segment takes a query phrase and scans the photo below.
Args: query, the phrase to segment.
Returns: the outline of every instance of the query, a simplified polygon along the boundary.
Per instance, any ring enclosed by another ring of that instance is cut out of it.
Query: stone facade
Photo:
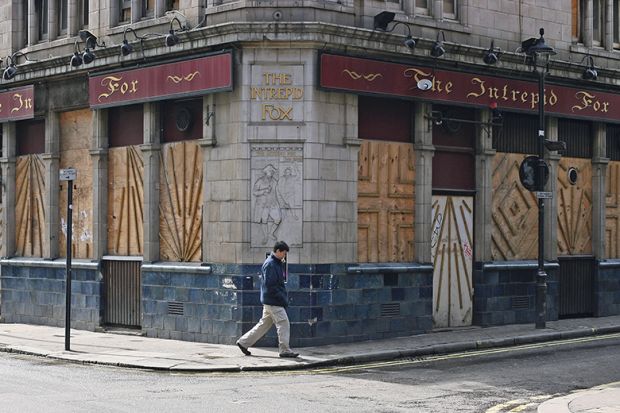
[[[73,327],[91,330],[107,326],[104,260],[143,260],[139,278],[141,329],[147,336],[231,344],[260,318],[258,280],[259,266],[277,238],[289,242],[292,345],[299,346],[384,338],[433,330],[433,273],[436,257],[432,256],[433,195],[452,193],[433,184],[438,172],[433,167],[442,145],[436,143],[432,115],[439,105],[430,97],[405,98],[412,108],[404,117],[411,130],[402,143],[409,145],[414,203],[413,223],[402,223],[414,238],[399,241],[412,244],[413,262],[358,262],[360,243],[359,206],[360,146],[367,140],[360,113],[365,97],[382,98],[387,106],[401,99],[372,91],[328,90],[320,84],[321,54],[327,53],[512,79],[533,79],[519,49],[524,39],[538,36],[538,27],[545,27],[545,41],[556,49],[549,76],[554,84],[575,85],[583,72],[583,60],[588,54],[594,58],[599,77],[592,89],[619,93],[620,54],[614,45],[611,22],[606,23],[601,44],[594,45],[591,18],[576,39],[570,0],[512,2],[508,1],[461,0],[453,13],[443,9],[443,0],[428,0],[428,9],[419,9],[414,2],[343,1],[273,2],[179,0],[179,10],[167,10],[167,1],[155,0],[153,10],[143,10],[141,1],[134,0],[127,21],[119,23],[118,1],[88,1],[87,27],[77,1],[71,1],[66,30],[59,29],[57,17],[51,15],[44,35],[34,23],[37,11],[15,0],[0,5],[0,53],[17,66],[15,78],[1,81],[4,93],[19,86],[34,85],[34,118],[44,121],[43,150],[35,154],[42,168],[38,182],[42,206],[17,197],[26,181],[18,167],[30,161],[17,136],[29,120],[6,120],[2,125],[0,244],[2,272],[0,276],[0,317],[1,321],[64,325],[64,284],[61,258],[66,254],[65,201],[58,177],[60,169],[77,165],[79,180],[75,182],[83,219],[74,216],[75,273]],[[192,97],[202,102],[201,135],[195,137],[200,152],[202,199],[195,203],[201,221],[199,262],[161,262],[161,209],[164,133],[167,117],[157,99],[138,101],[142,118],[124,127],[142,126],[132,149],[140,166],[135,168],[137,206],[129,212],[139,234],[125,241],[141,256],[113,256],[110,247],[115,232],[110,230],[113,129],[112,107],[94,107],[89,99],[89,76],[184,61],[220,52],[232,54],[232,89],[163,98],[177,102]],[[535,321],[535,255],[499,261],[493,237],[498,233],[494,161],[500,152],[491,125],[491,111],[478,105],[471,109],[474,134],[470,149],[474,160],[473,217],[471,290],[473,324],[482,326]],[[620,314],[619,275],[608,243],[613,241],[612,209],[616,204],[605,188],[614,186],[612,143],[614,119],[583,119],[591,124],[592,155],[579,161],[592,164],[591,182],[585,184],[592,210],[587,256],[598,263],[593,273],[593,315]],[[563,182],[553,178],[546,189],[556,195],[547,203],[544,245],[550,271],[547,283],[547,319],[554,320],[561,316],[559,307],[562,266],[558,259],[558,233],[568,226],[558,221],[558,195]],[[97,38],[94,62],[75,67],[68,64],[74,52],[83,53],[86,43],[79,33],[84,28]],[[375,30],[374,17],[382,11],[394,11],[397,24],[387,31]],[[486,66],[480,58],[492,44],[502,50],[498,66]],[[565,165],[556,153],[547,155],[552,177],[558,177]],[[560,140],[557,116],[547,116],[547,139]],[[446,54],[438,59],[429,55],[433,44],[443,38]],[[176,29],[179,43],[167,47],[165,36]],[[120,55],[123,39],[134,47],[133,54]],[[506,210],[517,214],[524,203],[505,203]],[[417,44],[413,50],[402,44],[409,33]],[[272,331],[260,344],[275,345]],[[25,254],[16,246],[36,244]]]

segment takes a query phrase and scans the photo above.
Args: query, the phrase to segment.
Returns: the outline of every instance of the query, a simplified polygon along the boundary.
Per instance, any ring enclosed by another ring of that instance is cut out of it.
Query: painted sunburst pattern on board
[[[161,154],[160,185],[160,254],[162,259],[168,261],[201,261],[203,188],[202,167],[203,158],[200,146],[195,141],[184,141],[164,145]]]

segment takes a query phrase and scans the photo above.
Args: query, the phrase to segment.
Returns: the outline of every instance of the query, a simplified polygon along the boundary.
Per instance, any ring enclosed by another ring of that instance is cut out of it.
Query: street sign
[[[519,169],[519,177],[522,185],[528,190],[532,192],[536,191],[538,187],[537,177],[539,172],[539,156],[527,156],[522,162]],[[549,175],[549,171],[548,166],[543,159],[544,167],[544,173],[542,185],[544,186],[547,183]]]
[[[549,199],[553,198],[553,194],[552,192],[538,191],[536,193],[535,191],[536,197],[536,198],[541,199]]]
[[[60,175],[59,179],[62,181],[75,181],[77,177],[77,170],[73,168],[70,168],[66,169],[61,169],[60,171]]]

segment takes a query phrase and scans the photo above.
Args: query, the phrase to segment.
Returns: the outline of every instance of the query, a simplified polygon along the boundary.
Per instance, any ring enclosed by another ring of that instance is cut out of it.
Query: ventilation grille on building
[[[519,296],[517,297],[512,297],[511,300],[511,308],[514,309],[528,309],[529,307],[529,297],[527,296]]]
[[[172,302],[168,302],[168,315],[184,315],[184,306],[182,302],[178,302],[170,301]]]
[[[382,304],[381,307],[381,317],[395,317],[400,316],[400,303],[388,303],[386,304]]]

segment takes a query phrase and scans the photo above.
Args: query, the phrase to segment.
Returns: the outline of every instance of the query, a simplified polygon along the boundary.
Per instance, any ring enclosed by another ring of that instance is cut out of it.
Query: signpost
[[[73,181],[77,178],[77,173],[76,169],[70,168],[68,169],[61,169],[59,179],[62,181],[67,181],[68,191],[67,213],[66,256],[66,303],[65,326],[65,351],[70,351],[70,336],[71,314],[71,271],[72,243],[72,213]]]

